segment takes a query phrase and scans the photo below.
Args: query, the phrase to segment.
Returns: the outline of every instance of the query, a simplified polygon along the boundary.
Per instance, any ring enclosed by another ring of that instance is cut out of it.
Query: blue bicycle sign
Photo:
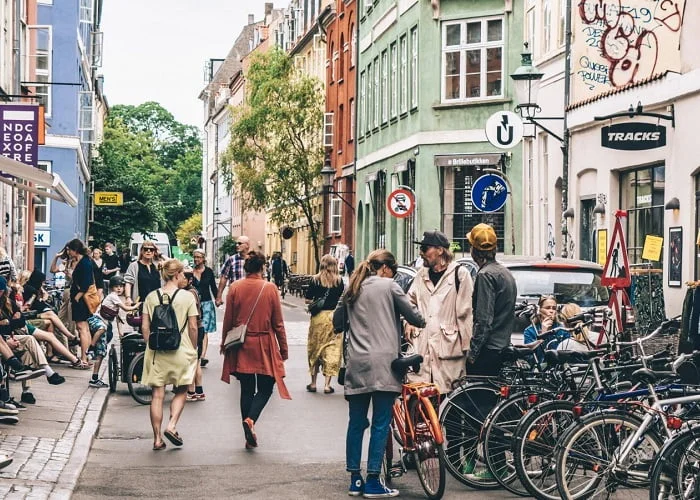
[[[506,201],[508,193],[507,184],[503,178],[494,174],[487,174],[480,177],[474,182],[471,192],[472,203],[477,210],[484,212],[495,212],[501,209]]]

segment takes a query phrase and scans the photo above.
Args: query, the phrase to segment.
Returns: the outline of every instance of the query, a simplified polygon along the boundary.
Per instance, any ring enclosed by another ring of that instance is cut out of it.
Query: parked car
[[[610,297],[609,289],[600,283],[603,269],[600,265],[587,261],[556,258],[549,260],[540,257],[507,255],[499,254],[496,260],[511,271],[515,279],[518,293],[517,302],[536,303],[542,295],[553,295],[559,304],[576,303],[585,310],[607,305]],[[395,278],[406,291],[416,274],[416,269],[400,265]],[[527,318],[516,318],[512,340],[514,344],[522,344],[522,332],[529,324]],[[471,257],[464,257],[456,260],[467,268],[474,280],[479,268]]]

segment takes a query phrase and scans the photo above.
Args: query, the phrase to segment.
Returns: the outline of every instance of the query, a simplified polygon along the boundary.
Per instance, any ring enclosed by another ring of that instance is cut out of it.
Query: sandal
[[[155,451],[159,451],[164,449],[166,448],[166,444],[164,441],[160,441],[162,442],[158,445],[154,444],[153,446],[153,450]]]
[[[331,394],[335,392],[335,391],[333,387],[327,387],[329,388],[324,388],[324,393],[327,394]]]
[[[89,363],[83,361],[78,358],[76,361],[71,363],[71,368],[72,368],[80,370],[86,370],[90,368],[90,367]]]
[[[309,383],[306,387],[306,390],[309,392],[313,393],[317,392],[317,388],[313,386],[310,384]]]

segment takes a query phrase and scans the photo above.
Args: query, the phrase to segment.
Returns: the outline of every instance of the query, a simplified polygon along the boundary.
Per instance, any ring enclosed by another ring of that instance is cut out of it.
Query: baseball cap
[[[5,277],[1,276],[0,277],[0,291],[4,291],[7,290],[7,281]]]
[[[450,243],[446,235],[438,230],[432,231],[426,231],[423,233],[423,237],[421,241],[415,241],[416,244],[437,247],[441,247],[449,249]]]
[[[471,246],[478,250],[487,251],[495,250],[497,246],[497,237],[493,228],[487,224],[481,223],[473,228],[466,236]]]

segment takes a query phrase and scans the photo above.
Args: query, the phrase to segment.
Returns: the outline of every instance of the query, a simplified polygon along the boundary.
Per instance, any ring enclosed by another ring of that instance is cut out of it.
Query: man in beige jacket
[[[449,249],[449,241],[444,233],[437,231],[425,231],[421,241],[416,243],[420,245],[420,254],[423,260],[423,266],[418,272],[408,292],[409,299],[416,305],[426,321],[426,327],[422,329],[407,326],[405,332],[408,341],[412,343],[416,353],[421,354],[424,360],[419,373],[409,375],[409,382],[431,382],[438,385],[442,393],[451,392],[453,382],[465,375],[465,365],[472,335],[472,294],[473,286],[470,274],[466,268],[455,263],[453,254]]]

